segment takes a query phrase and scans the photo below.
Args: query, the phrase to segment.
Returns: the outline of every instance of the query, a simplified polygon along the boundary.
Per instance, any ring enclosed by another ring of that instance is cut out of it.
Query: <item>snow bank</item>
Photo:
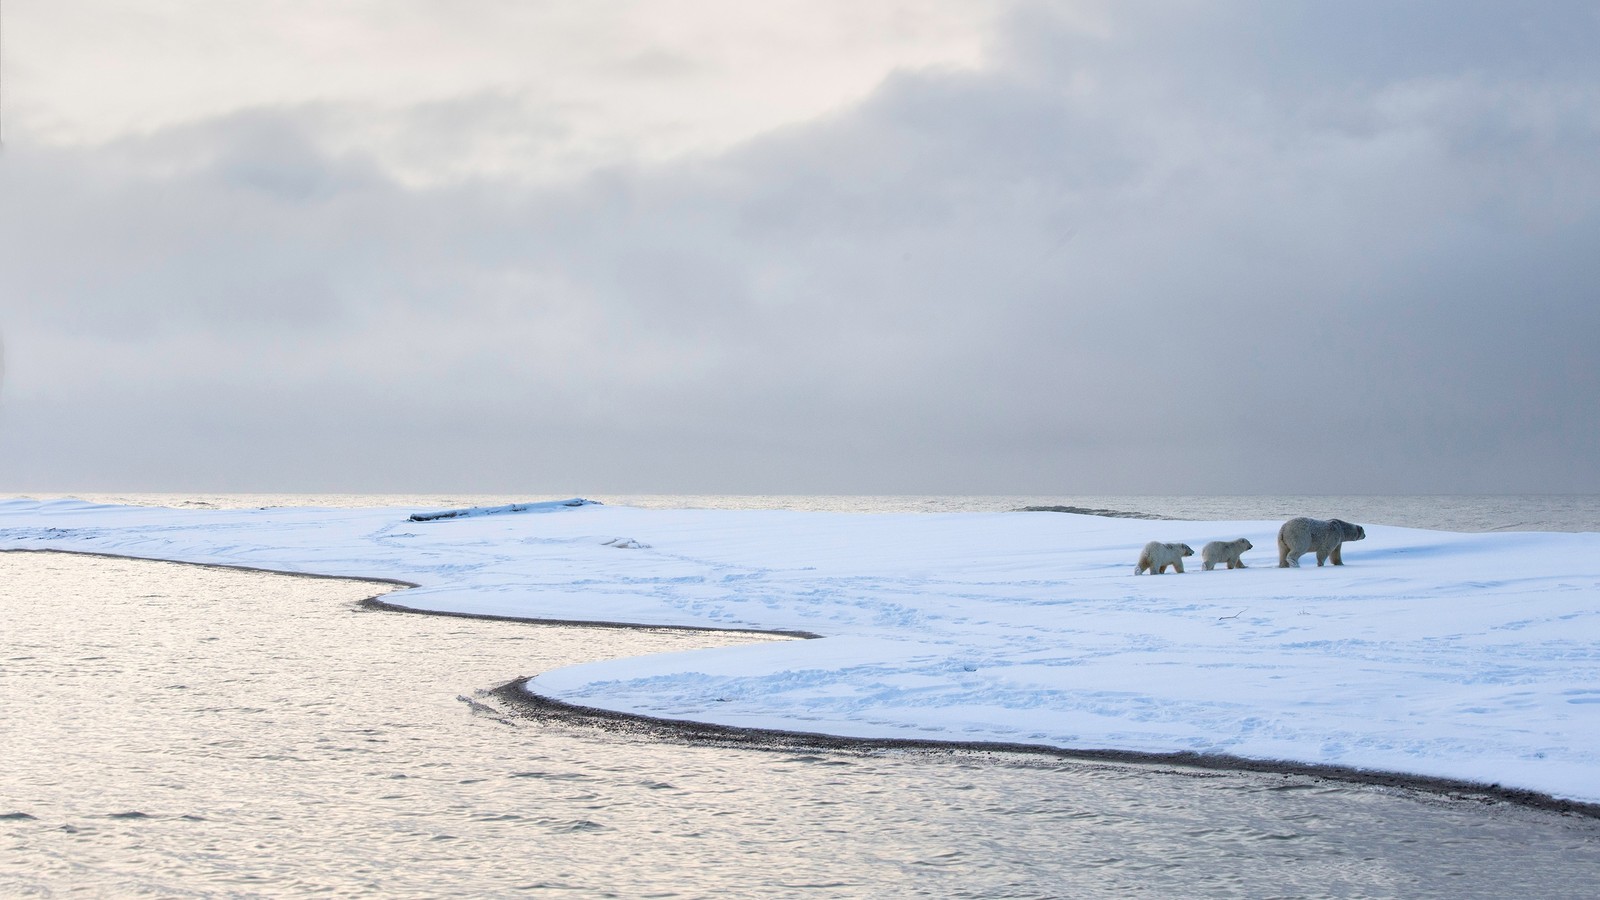
[[[852,736],[1022,742],[1073,748],[1200,752],[1386,770],[1499,784],[1600,803],[1600,534],[1459,534],[1367,525],[1367,540],[1345,545],[1345,567],[1275,568],[1276,521],[1197,522],[1129,520],[1049,513],[863,515],[772,511],[672,511],[557,504],[547,516],[466,516],[419,524],[397,509],[176,510],[17,500],[0,502],[0,548],[72,550],[407,581],[420,586],[385,598],[416,609],[544,618],[814,632],[825,638],[617,660],[544,673],[530,688],[568,702],[654,716]],[[1202,543],[1241,536],[1254,542],[1245,569],[1134,577],[1137,550],[1148,540]]]

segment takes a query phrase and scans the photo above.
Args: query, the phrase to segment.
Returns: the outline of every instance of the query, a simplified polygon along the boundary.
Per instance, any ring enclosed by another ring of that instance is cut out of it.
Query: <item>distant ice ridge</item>
[[[1392,771],[1503,785],[1600,803],[1600,533],[1447,533],[1365,523],[1367,539],[1344,546],[1344,567],[1277,569],[1274,537],[1282,520],[1202,522],[1013,513],[879,514],[746,510],[648,510],[571,501],[526,505],[542,515],[467,515],[412,523],[404,515],[430,510],[303,508],[204,510],[15,500],[0,502],[0,548],[69,550],[403,581],[419,586],[384,598],[414,609],[547,619],[808,632],[824,638],[608,661],[543,673],[528,684],[537,693],[581,705],[658,717],[849,736],[1017,742],[1081,749],[1208,753]],[[1203,543],[1249,538],[1245,569],[1134,577],[1131,566],[1146,541]]]
[[[1051,505],[1047,506],[1024,506],[1016,511],[1023,512],[1050,512],[1100,516],[1104,517],[1152,520],[1166,520],[1170,517],[1144,512],[1070,506]]]
[[[510,513],[534,512],[539,513],[550,512],[565,508],[589,505],[599,505],[599,501],[587,500],[580,497],[563,501],[551,501],[507,504],[498,506],[479,506],[431,512],[414,513],[409,517],[410,521],[420,522]]]

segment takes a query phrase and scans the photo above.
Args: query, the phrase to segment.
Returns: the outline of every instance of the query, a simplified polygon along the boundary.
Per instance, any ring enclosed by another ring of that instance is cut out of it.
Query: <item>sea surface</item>
[[[0,896],[259,896],[862,897],[1298,896],[1589,897],[1600,882],[1600,821],[1490,801],[1289,776],[1108,764],[980,752],[851,752],[708,746],[518,716],[488,692],[504,683],[569,663],[764,639],[755,635],[564,627],[383,612],[359,605],[389,585],[61,554],[1,553],[0,567]],[[1058,506],[1190,518],[1268,519],[1297,513],[1456,530],[1600,530],[1598,498],[833,498],[597,497],[635,505],[913,512]],[[545,498],[493,496],[358,497],[79,495],[92,500],[195,506],[463,506]]]
[[[1339,518],[1360,524],[1380,524],[1463,532],[1528,531],[1600,532],[1600,495],[1326,495],[1196,496],[1084,495],[1065,496],[746,495],[593,494],[584,496],[607,504],[666,509],[781,509],[860,513],[998,512],[1039,508],[1197,521],[1285,519],[1296,516]],[[567,499],[573,495],[387,494],[226,494],[84,493],[69,496],[95,502],[199,508],[241,508],[287,506],[355,507],[390,506],[450,508],[500,505],[512,502]]]

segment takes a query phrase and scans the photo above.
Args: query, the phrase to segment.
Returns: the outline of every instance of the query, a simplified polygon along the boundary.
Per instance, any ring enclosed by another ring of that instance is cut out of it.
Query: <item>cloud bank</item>
[[[413,142],[368,149],[346,138],[395,121],[397,107],[352,100],[266,104],[94,143],[10,146],[0,165],[0,311],[11,358],[0,409],[0,449],[6,489],[873,493],[1600,492],[1600,302],[1600,20],[1586,4],[1357,3],[1325,6],[1173,3],[1017,6],[993,29],[981,65],[901,68],[863,99],[716,151],[602,164],[554,182],[456,166],[436,180],[408,176],[431,149]],[[481,91],[401,111],[492,131],[537,113]]]

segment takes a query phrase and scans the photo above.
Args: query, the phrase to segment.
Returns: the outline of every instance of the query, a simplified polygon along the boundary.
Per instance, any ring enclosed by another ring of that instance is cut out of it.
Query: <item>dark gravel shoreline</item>
[[[657,718],[571,704],[524,690],[522,686],[529,676],[522,676],[483,693],[507,705],[507,713],[521,719],[585,727],[654,740],[668,740],[704,746],[768,750],[864,753],[907,751],[987,756],[1000,754],[1025,757],[1046,757],[1088,763],[1146,767],[1163,774],[1248,773],[1363,785],[1437,797],[1452,801],[1508,805],[1600,820],[1600,805],[1563,799],[1530,790],[1419,775],[1280,760],[1258,760],[1225,755],[1184,752],[1162,754],[1100,749],[1071,749],[1023,743],[855,738],[808,732],[748,728]]]
[[[705,632],[778,636],[799,639],[817,639],[822,635],[803,631],[723,628],[711,626],[690,626],[525,617],[505,615],[425,610],[387,602],[380,595],[361,601],[358,606],[372,610],[423,615],[556,626],[682,632]]]

